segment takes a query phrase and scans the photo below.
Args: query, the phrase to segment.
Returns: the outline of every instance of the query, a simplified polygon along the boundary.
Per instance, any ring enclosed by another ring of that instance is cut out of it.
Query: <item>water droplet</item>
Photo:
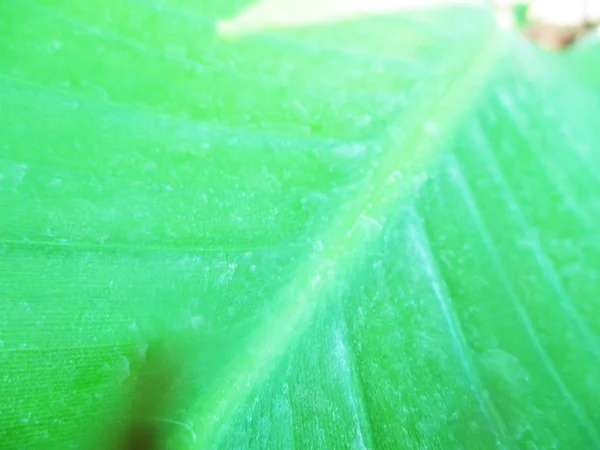
[[[434,122],[430,121],[427,121],[424,125],[424,131],[428,134],[434,136],[438,134],[440,130],[438,125]]]
[[[318,240],[313,243],[313,249],[318,252],[321,252],[324,248],[324,246],[321,240]]]
[[[378,230],[382,230],[383,228],[381,224],[377,220],[372,217],[365,215],[361,215],[360,218],[363,222],[364,224],[377,228]]]
[[[360,115],[356,117],[354,121],[356,126],[359,127],[363,127],[369,125],[372,121],[372,117],[369,115],[364,114],[366,115]]]
[[[351,144],[346,144],[339,146],[333,148],[333,152],[338,155],[350,158],[355,158],[360,156],[365,153],[367,149],[367,145],[362,143],[349,143]]]
[[[388,184],[392,184],[396,182],[400,179],[402,178],[402,174],[400,171],[396,170],[394,170],[389,176],[387,180]]]
[[[319,284],[321,280],[321,276],[319,275],[318,275],[313,279],[312,286],[314,288]]]
[[[191,324],[193,328],[198,328],[204,325],[205,321],[203,317],[201,316],[193,316],[191,320]]]
[[[147,354],[148,346],[148,344],[146,343],[140,343],[137,347],[137,351],[139,356],[141,359],[145,359]]]
[[[129,359],[124,356],[123,355],[120,359],[120,363],[122,372],[122,378],[123,380],[129,377],[130,375],[130,364]]]

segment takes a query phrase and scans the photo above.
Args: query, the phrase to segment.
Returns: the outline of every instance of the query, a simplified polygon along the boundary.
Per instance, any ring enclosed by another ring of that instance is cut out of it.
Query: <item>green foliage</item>
[[[134,0],[56,1],[52,0],[6,0],[0,3],[0,332],[0,448],[78,448],[125,420],[129,395],[156,340],[164,343],[177,361],[178,378],[160,388],[161,406],[143,406],[166,431],[170,448],[597,448],[600,444],[600,305],[600,253],[599,74],[599,49],[588,45],[567,56],[544,55],[516,37],[496,32],[488,12],[456,8],[390,13],[226,37],[216,34],[216,21],[241,11],[249,2],[173,0],[166,4]]]

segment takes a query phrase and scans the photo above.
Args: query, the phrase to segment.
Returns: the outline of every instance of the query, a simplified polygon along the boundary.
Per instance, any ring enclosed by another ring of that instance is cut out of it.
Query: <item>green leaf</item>
[[[60,2],[53,0],[6,0],[0,3],[0,354],[0,447],[58,449],[102,446],[127,424],[130,412],[152,420],[169,448],[590,448],[600,447],[600,339],[600,276],[600,215],[599,118],[600,50],[590,42],[565,55],[545,54],[514,36],[497,32],[488,10],[464,7],[411,9],[391,8],[345,11],[326,1],[311,15],[278,21],[273,4],[285,11],[292,3],[205,0]]]

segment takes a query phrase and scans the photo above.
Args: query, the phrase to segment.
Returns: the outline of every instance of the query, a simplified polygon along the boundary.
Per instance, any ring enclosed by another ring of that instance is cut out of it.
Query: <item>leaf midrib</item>
[[[333,226],[321,236],[324,249],[298,269],[296,278],[279,293],[273,304],[279,305],[279,311],[268,318],[219,379],[219,384],[211,390],[213,394],[208,400],[196,405],[197,416],[192,419],[196,433],[202,441],[198,447],[211,448],[217,439],[220,426],[232,417],[237,406],[259,385],[264,381],[286,349],[309,327],[311,319],[321,305],[325,288],[335,280],[341,266],[351,264],[352,259],[347,256],[359,252],[365,243],[365,230],[361,223],[361,217],[383,217],[397,204],[408,199],[414,188],[414,174],[409,171],[430,169],[436,160],[436,152],[477,96],[478,88],[493,68],[503,50],[503,41],[492,31],[485,38],[466,69],[435,106],[418,111],[413,115],[389,126],[387,130],[382,159],[372,177],[366,180],[369,185],[349,204],[341,208],[337,217],[332,220]],[[494,407],[490,402],[481,405],[485,414],[492,418],[490,422],[497,439],[505,444],[509,441],[499,415],[493,411]],[[413,100],[415,105],[430,104],[438,95],[427,90],[420,98]],[[392,191],[389,185],[390,176],[404,167],[409,167]],[[427,122],[437,123],[439,132],[433,135],[424,131],[422,126]],[[448,64],[457,59],[452,54],[442,62]],[[345,225],[346,233],[340,232],[340,224]]]

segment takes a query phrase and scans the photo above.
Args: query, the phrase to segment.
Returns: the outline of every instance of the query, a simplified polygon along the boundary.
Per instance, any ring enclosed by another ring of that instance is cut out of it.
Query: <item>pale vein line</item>
[[[123,355],[117,350],[135,350],[139,344],[133,339],[128,343],[112,343],[78,346],[42,347],[37,346],[33,347],[0,347],[0,353],[34,353],[38,352],[51,353],[59,353],[68,351],[71,356],[74,351],[81,351],[81,353],[74,353],[74,357],[85,356],[92,350],[94,350],[94,355],[101,354],[98,350],[104,350],[104,354],[113,355]],[[31,368],[26,369],[31,371]]]
[[[498,91],[499,97],[499,101],[503,106],[506,111],[510,111],[510,118],[516,129],[524,140],[528,143],[528,148],[535,158],[546,174],[548,179],[553,181],[553,185],[556,189],[558,193],[563,199],[567,207],[576,218],[582,223],[585,228],[590,229],[591,224],[587,217],[580,213],[581,208],[578,208],[574,201],[574,196],[559,176],[561,172],[554,170],[550,170],[549,161],[553,159],[539,153],[537,144],[530,138],[525,125],[522,110],[528,107],[523,108],[514,104],[509,94],[505,95],[499,95],[503,92],[500,88]],[[533,96],[530,92],[528,95]]]
[[[539,52],[533,52],[529,48],[525,55],[526,60],[530,63],[526,67],[521,62],[522,73],[528,76],[531,82],[538,86],[536,79],[540,73],[551,73],[559,75],[567,82],[563,83],[551,90],[549,96],[544,94],[548,89],[541,88],[537,90],[538,94],[539,103],[553,104],[554,98],[569,92],[565,89],[566,85],[581,97],[585,95],[588,98],[593,99],[598,97],[595,91],[588,89],[577,80],[562,62],[555,61],[551,66],[546,58],[541,58]],[[597,165],[596,161],[590,160],[582,151],[580,147],[580,143],[576,140],[566,138],[566,131],[560,117],[556,117],[554,109],[550,106],[544,109],[547,118],[551,116],[564,138],[572,144],[571,148],[575,150],[574,155],[579,159],[581,168],[587,172],[596,183],[600,183],[600,178],[597,170],[593,170]],[[599,108],[594,107],[596,114]],[[586,119],[590,119],[589,113]]]
[[[346,320],[342,318],[341,323],[338,330],[335,330],[336,348],[340,362],[345,373],[346,381],[352,394],[349,400],[356,425],[359,439],[362,449],[371,448],[373,444],[373,435],[371,427],[371,418],[366,400],[361,376],[358,372],[355,349],[349,341],[348,332],[348,326]],[[343,312],[339,314],[343,316]]]
[[[483,132],[478,127],[471,131],[479,135],[480,145],[475,146],[482,157],[502,195],[519,227],[528,239],[529,245],[544,276],[551,286],[560,301],[559,303],[570,318],[577,326],[583,337],[585,344],[598,360],[600,360],[600,349],[592,332],[576,310],[570,297],[563,286],[559,276],[550,259],[543,249],[539,240],[533,232],[533,228],[527,222],[515,198],[511,188],[493,154],[485,149],[491,146],[487,141]]]
[[[288,365],[288,371],[287,369],[283,387],[286,401],[287,399],[287,404],[289,412],[289,420],[290,418],[289,430],[291,449],[289,450],[295,450],[296,446],[294,430],[294,410],[292,401],[292,397],[290,393],[290,389],[288,383],[288,379],[291,378],[290,370],[290,365]]]
[[[207,254],[220,253],[227,251],[249,252],[279,249],[296,249],[309,248],[309,244],[305,243],[287,243],[280,245],[276,242],[271,241],[268,245],[238,245],[232,244],[227,246],[221,245],[189,246],[171,246],[163,244],[145,244],[109,243],[75,242],[9,239],[0,239],[0,246],[9,246],[20,248],[52,248],[63,249],[73,251],[90,251],[90,250],[102,252],[127,251],[131,253],[136,253],[151,252],[159,254],[164,253],[178,253],[198,255],[203,253]],[[0,255],[7,250],[0,247]]]
[[[452,179],[456,184],[460,192],[486,248],[498,275],[507,292],[508,296],[516,311],[533,345],[545,367],[561,393],[568,403],[578,419],[596,443],[600,443],[600,436],[580,406],[574,398],[555,367],[541,343],[524,307],[521,303],[514,289],[499,255],[499,251],[493,243],[481,216],[477,205],[471,192],[471,188],[468,183],[459,162],[454,156],[450,158],[449,173]]]
[[[494,405],[483,393],[483,384],[472,361],[459,319],[454,309],[450,292],[443,278],[443,273],[437,265],[435,257],[429,243],[429,239],[426,230],[421,222],[419,214],[414,210],[409,214],[408,227],[409,240],[415,247],[442,313],[448,329],[450,333],[463,370],[467,377],[471,389],[492,431],[502,448],[512,447],[503,419],[496,409]]]

